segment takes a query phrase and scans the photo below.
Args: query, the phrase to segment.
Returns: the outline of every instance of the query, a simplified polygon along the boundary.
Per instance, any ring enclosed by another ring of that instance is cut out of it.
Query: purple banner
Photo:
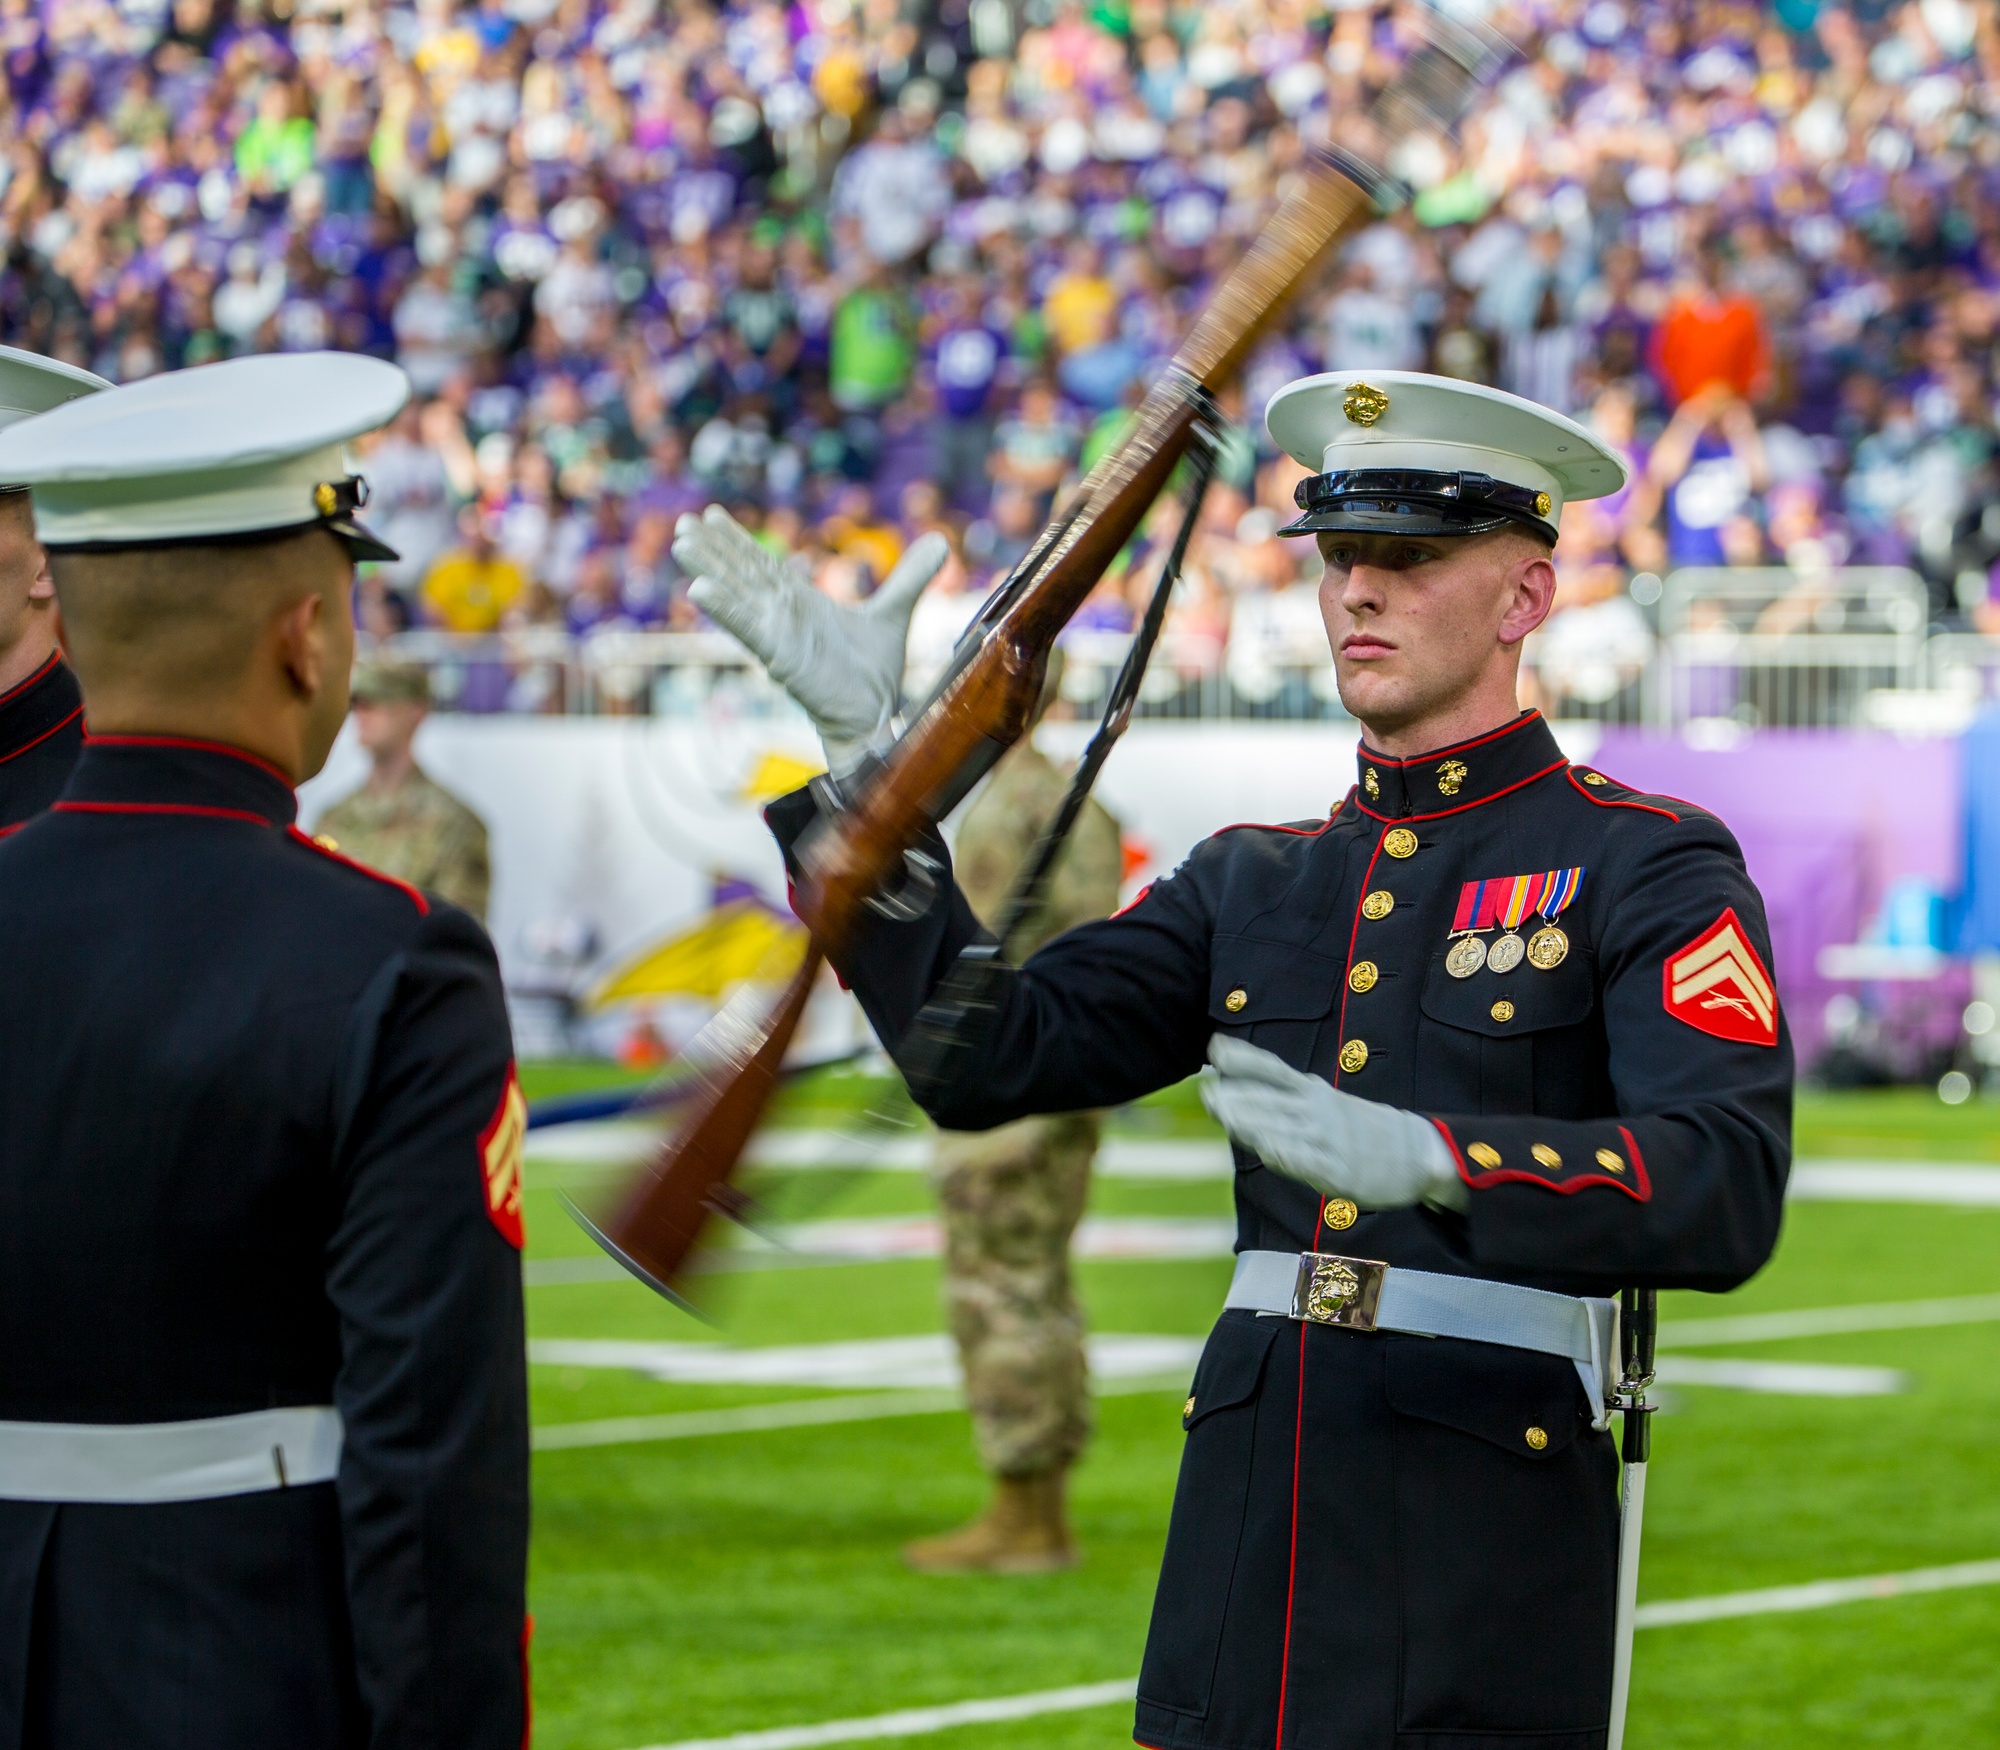
[[[1948,893],[1958,884],[1960,863],[1959,770],[1961,744],[1956,740],[1908,741],[1881,734],[1838,731],[1767,731],[1726,750],[1700,750],[1670,737],[1610,729],[1588,759],[1616,780],[1647,792],[1684,798],[1719,816],[1733,830],[1768,907],[1776,963],[1773,969],[1802,1068],[1810,1065],[1821,1045],[1826,1001],[1855,984],[1826,982],[1815,969],[1821,947],[1857,941],[1893,881],[1916,875]],[[1945,1005],[1962,1002],[1955,983]]]

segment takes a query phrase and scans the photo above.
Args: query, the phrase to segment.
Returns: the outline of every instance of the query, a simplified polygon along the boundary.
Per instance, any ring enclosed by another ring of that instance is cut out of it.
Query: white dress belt
[[[345,1430],[338,1409],[308,1405],[182,1421],[140,1424],[80,1424],[0,1420],[0,1499],[79,1503],[162,1503],[209,1499],[332,1481],[338,1472]]]
[[[1564,1357],[1573,1362],[1593,1410],[1593,1427],[1607,1428],[1616,1330],[1616,1301],[1563,1295],[1476,1278],[1422,1271],[1330,1254],[1246,1251],[1239,1254],[1225,1307],[1327,1324],[1358,1331],[1381,1330],[1473,1340]]]

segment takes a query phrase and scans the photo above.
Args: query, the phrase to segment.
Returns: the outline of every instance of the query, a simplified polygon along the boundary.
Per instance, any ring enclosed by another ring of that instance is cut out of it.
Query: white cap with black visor
[[[154,376],[59,406],[0,431],[0,480],[19,482],[33,491],[38,539],[54,551],[110,551],[139,547],[259,541],[319,526],[342,540],[354,559],[394,559],[398,555],[355,518],[368,493],[346,458],[346,441],[387,424],[410,397],[409,380],[398,366],[365,355],[324,352],[260,355]]]
[[[1554,545],[1564,502],[1613,494],[1627,482],[1625,461],[1580,423],[1521,397],[1451,378],[1403,371],[1336,371],[1290,383],[1270,398],[1265,419],[1274,441],[1312,473],[1294,492],[1302,516],[1277,532],[1288,536],[1340,532],[1459,538],[1515,525]]]
[[[113,387],[108,380],[80,367],[17,348],[0,346],[0,431],[72,401]],[[28,490],[25,482],[0,475],[0,495]]]

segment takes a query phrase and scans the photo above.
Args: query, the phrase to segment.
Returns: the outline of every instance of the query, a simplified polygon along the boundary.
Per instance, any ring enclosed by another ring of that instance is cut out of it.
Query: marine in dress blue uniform
[[[1185,1453],[1138,1692],[1137,1741],[1178,1750],[1600,1750],[1606,1737],[1612,1658],[1617,1464],[1604,1401],[1604,1299],[1627,1285],[1726,1290],[1754,1273],[1774,1246],[1789,1158],[1792,1052],[1775,999],[1764,909],[1731,833],[1709,813],[1566,760],[1546,722],[1530,711],[1456,744],[1391,759],[1362,741],[1353,785],[1325,819],[1221,831],[1117,916],[1061,935],[1023,965],[929,1114],[955,1130],[1126,1102],[1218,1063],[1212,1106],[1229,1121],[1260,1076],[1304,1116],[1293,1128],[1234,1123],[1239,1274],[1184,1405]],[[1624,470],[1583,428],[1508,395],[1399,373],[1341,374],[1298,383],[1273,399],[1272,431],[1311,468],[1293,533],[1405,533],[1435,541],[1517,527],[1552,545],[1561,498],[1614,490]],[[892,1051],[979,924],[949,886],[921,917],[870,917],[839,966]],[[1424,1195],[1385,1200],[1309,1184],[1315,1115],[1354,1134],[1355,1184],[1368,1181],[1373,1136],[1427,1162]],[[1517,1346],[1512,1321],[1568,1308],[1598,1336],[1579,1348]],[[1370,1329],[1357,1300],[1412,1290],[1460,1312]],[[814,795],[802,791],[769,810],[788,852],[814,823]]]
[[[83,743],[83,712],[80,690],[55,648],[51,596],[41,548],[33,537],[32,512],[26,486],[0,482],[0,567],[0,838],[8,834],[55,800]],[[79,397],[111,386],[88,371],[14,348],[0,347],[0,429]]]
[[[452,905],[344,859],[295,827],[294,773],[239,745],[129,728],[92,737],[52,810],[0,843],[0,911],[37,924],[16,934],[0,1015],[10,1094],[0,1110],[0,1634],[0,1746],[457,1747],[514,1750],[525,1741],[526,1389],[520,1275],[520,1145],[525,1120],[494,952],[481,927]],[[30,478],[68,615],[74,554],[151,547],[209,555],[300,535],[373,557],[384,551],[357,522],[339,443],[393,416],[408,387],[393,366],[336,355],[289,355],[147,380],[0,438],[0,477]],[[351,638],[336,574],[328,649],[339,661],[329,721],[338,725]],[[99,711],[80,601],[70,624],[85,694]]]
[[[28,677],[0,694],[0,838],[10,834],[56,799],[84,743],[82,696],[72,673],[53,650]]]

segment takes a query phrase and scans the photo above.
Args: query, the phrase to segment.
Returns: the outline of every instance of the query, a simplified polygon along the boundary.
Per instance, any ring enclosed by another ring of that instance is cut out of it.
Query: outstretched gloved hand
[[[1363,1209],[1405,1208],[1421,1203],[1464,1211],[1470,1201],[1444,1139],[1431,1123],[1416,1114],[1341,1092],[1319,1076],[1295,1070],[1271,1052],[1220,1034],[1209,1041],[1209,1067],[1201,1072],[1200,1092],[1204,1105],[1235,1141],[1271,1167],[1325,1195],[1347,1198]]]
[[[813,587],[797,566],[767,551],[720,505],[711,505],[701,516],[683,515],[677,525],[673,556],[693,577],[689,598],[748,649],[815,723],[835,777],[851,774],[871,750],[886,742],[900,696],[909,623],[916,599],[945,562],[949,549],[941,534],[926,534],[911,545],[873,596],[858,608],[839,605]]]

